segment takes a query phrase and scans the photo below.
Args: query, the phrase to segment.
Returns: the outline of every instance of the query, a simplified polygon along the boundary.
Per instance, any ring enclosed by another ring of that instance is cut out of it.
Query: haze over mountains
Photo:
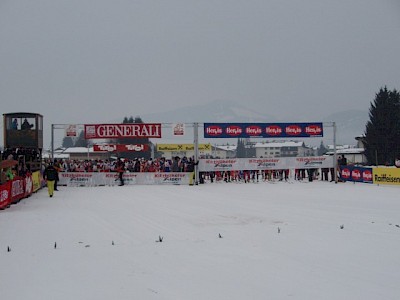
[[[295,122],[324,122],[325,131],[324,144],[333,144],[333,131],[329,125],[335,121],[337,128],[337,144],[356,145],[355,137],[362,135],[364,133],[366,124],[369,119],[368,110],[346,110],[317,116],[311,119],[305,116],[283,117],[275,115],[273,112],[264,112],[258,111],[254,108],[228,101],[216,101],[214,102],[178,108],[173,110],[166,110],[165,112],[148,114],[140,116],[145,123],[153,122],[174,123],[179,122],[188,123],[197,122],[201,123],[208,122],[239,122],[248,123]]]

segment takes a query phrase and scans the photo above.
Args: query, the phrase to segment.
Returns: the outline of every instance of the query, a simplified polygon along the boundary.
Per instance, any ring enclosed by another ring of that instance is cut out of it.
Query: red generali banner
[[[97,139],[120,138],[161,138],[161,123],[128,123],[124,124],[84,124],[85,132],[85,139]]]
[[[93,148],[94,152],[144,152],[149,151],[149,146],[146,144],[106,144],[102,145],[93,145]]]

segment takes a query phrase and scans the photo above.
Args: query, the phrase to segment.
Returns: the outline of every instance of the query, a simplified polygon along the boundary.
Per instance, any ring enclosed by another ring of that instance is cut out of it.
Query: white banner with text
[[[74,186],[111,186],[118,185],[119,183],[118,173],[114,172],[59,172],[59,185]],[[130,173],[128,172],[123,174],[124,184],[127,185],[171,185],[169,184],[178,185],[189,185],[190,176],[194,175],[191,173],[174,173],[170,172],[160,173],[155,173],[151,172],[145,173]]]
[[[316,156],[312,157],[291,157],[269,158],[242,158],[220,159],[199,159],[199,170],[202,172],[223,171],[238,170],[271,170],[294,169],[334,168],[333,156]]]

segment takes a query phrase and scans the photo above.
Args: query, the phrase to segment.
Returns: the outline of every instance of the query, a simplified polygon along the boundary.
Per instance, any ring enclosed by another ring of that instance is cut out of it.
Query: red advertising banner
[[[85,132],[85,139],[98,139],[121,138],[161,138],[161,123],[135,123],[131,124],[84,124]]]
[[[142,152],[149,151],[150,147],[146,144],[107,144],[103,145],[93,145],[93,151],[96,152]]]
[[[0,209],[4,209],[8,207],[11,203],[11,182],[9,181],[5,183],[0,185]]]
[[[25,195],[24,180],[25,182],[24,178],[20,177],[16,177],[11,183],[11,202],[14,203],[18,202],[20,199],[24,198]]]

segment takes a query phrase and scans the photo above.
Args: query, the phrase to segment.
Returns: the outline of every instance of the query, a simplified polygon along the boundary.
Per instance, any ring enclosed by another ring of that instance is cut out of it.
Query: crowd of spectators
[[[192,157],[189,158],[185,157],[181,158],[176,156],[172,159],[167,159],[163,157],[162,158],[148,159],[143,158],[129,159],[122,159],[125,171],[132,172],[193,172],[195,163]],[[54,161],[58,167],[60,172],[117,172],[117,161],[113,160],[93,160],[95,159],[79,160],[62,159]]]
[[[35,149],[25,148],[19,147],[21,148],[7,148],[1,151],[1,160],[9,160],[16,161],[16,164],[2,171],[2,175],[1,182],[7,181],[12,179],[17,176],[23,177],[30,174],[32,170],[31,171],[31,166],[30,162],[40,162],[40,156],[41,156],[39,151]]]
[[[34,148],[25,148],[22,147],[18,148],[7,148],[1,153],[2,159],[3,160],[9,159],[16,160],[21,156],[23,156],[25,161],[39,161],[41,156],[41,155],[40,151]]]

